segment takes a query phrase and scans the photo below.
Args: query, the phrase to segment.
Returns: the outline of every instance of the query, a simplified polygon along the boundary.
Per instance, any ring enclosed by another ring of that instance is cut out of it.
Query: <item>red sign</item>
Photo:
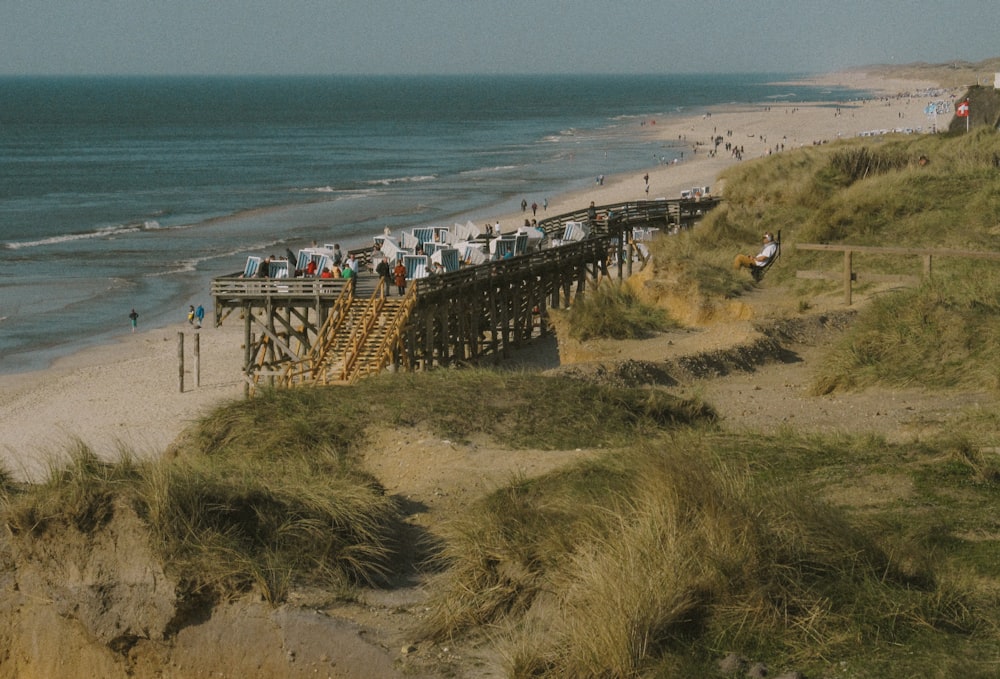
[[[969,117],[969,106],[968,99],[959,104],[956,109],[956,117]]]

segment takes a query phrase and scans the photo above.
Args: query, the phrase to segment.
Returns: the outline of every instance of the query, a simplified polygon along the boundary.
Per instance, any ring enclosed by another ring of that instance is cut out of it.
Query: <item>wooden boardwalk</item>
[[[352,281],[311,277],[269,279],[243,278],[239,273],[213,279],[211,288],[218,325],[237,312],[244,322],[244,374],[248,396],[259,386],[287,387],[310,384],[350,384],[364,376],[389,368],[409,370],[501,359],[510,351],[547,332],[546,309],[570,305],[574,296],[584,294],[588,283],[609,275],[608,260],[633,261],[622,249],[635,228],[685,229],[719,201],[710,199],[699,201],[646,201],[601,207],[588,239],[409,282],[405,296],[398,296],[394,285],[387,294],[370,268],[370,248],[351,252],[361,261],[364,272]],[[554,238],[572,221],[587,221],[587,210],[540,220],[539,226]]]

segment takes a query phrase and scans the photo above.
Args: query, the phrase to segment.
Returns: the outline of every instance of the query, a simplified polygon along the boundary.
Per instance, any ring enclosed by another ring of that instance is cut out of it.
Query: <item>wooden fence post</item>
[[[195,362],[194,366],[195,378],[195,386],[200,388],[200,332],[196,332],[194,335],[194,358]]]
[[[853,277],[852,266],[852,251],[848,249],[844,253],[844,269],[843,274],[844,286],[845,304],[849,307],[852,303],[852,281]]]
[[[180,393],[184,392],[184,332],[178,332],[178,343],[177,347],[178,367],[178,384]]]

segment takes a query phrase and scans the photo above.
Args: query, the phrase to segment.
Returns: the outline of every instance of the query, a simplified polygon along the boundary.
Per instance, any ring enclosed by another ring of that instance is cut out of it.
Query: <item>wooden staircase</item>
[[[290,364],[281,385],[290,387],[303,384],[326,385],[338,384],[345,385],[353,384],[362,377],[380,372],[394,361],[394,353],[401,363],[408,366],[408,357],[402,355],[401,333],[416,299],[415,286],[410,286],[407,295],[400,297],[387,297],[379,287],[368,300],[352,298],[332,313],[320,331],[310,351],[299,361]]]

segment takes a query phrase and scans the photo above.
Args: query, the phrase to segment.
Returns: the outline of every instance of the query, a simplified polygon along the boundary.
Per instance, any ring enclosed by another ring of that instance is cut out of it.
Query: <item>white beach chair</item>
[[[517,255],[522,255],[527,253],[529,239],[527,233],[515,233],[514,254]]]
[[[454,223],[453,230],[452,229],[454,237],[453,242],[472,240],[478,236],[479,232],[474,226],[470,229],[471,222],[465,224]]]
[[[401,235],[401,245],[403,249],[413,250],[420,245],[419,239],[410,233],[403,232]]]
[[[483,250],[482,245],[472,242],[466,242],[458,245],[457,250],[462,261],[468,265],[479,265],[488,262],[488,256]]]
[[[416,238],[418,245],[422,246],[426,243],[434,241],[434,229],[431,227],[416,227],[411,231],[414,238]]]
[[[588,235],[588,230],[583,223],[570,221],[564,225],[564,231],[561,240],[564,242],[573,242],[582,240]]]
[[[407,279],[412,280],[424,278],[428,275],[428,258],[423,255],[415,255],[407,254],[403,256],[403,263],[407,271]]]
[[[516,253],[516,247],[517,239],[515,234],[508,234],[491,240],[489,244],[491,259],[496,260],[501,260],[505,259],[509,256],[513,257]]]
[[[289,278],[289,264],[287,260],[283,259],[273,259],[269,265],[269,276],[272,278]]]
[[[385,239],[382,243],[380,250],[390,262],[396,262],[399,258],[408,253],[409,252],[399,247],[390,239]]]
[[[431,261],[435,263],[440,264],[446,273],[459,270],[460,266],[459,251],[455,248],[438,248],[431,256]]]
[[[243,273],[243,278],[250,278],[255,277],[262,261],[261,257],[257,256],[248,256]]]

